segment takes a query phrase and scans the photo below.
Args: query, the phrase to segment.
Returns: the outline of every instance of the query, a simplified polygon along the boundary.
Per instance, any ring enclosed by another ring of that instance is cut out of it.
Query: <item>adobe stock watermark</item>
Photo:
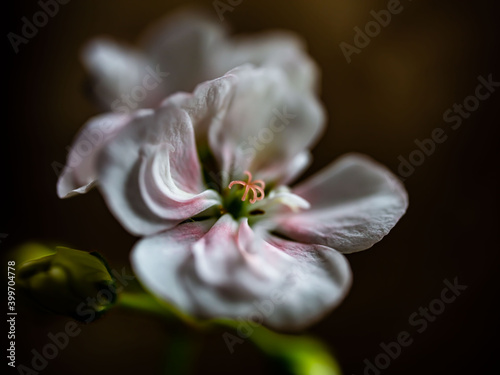
[[[365,48],[370,44],[371,40],[379,35],[383,28],[387,27],[390,23],[392,19],[392,16],[399,14],[403,11],[404,7],[399,0],[389,0],[386,8],[378,11],[372,10],[369,12],[373,19],[367,22],[362,30],[359,26],[354,27],[355,34],[353,38],[353,45],[342,41],[339,46],[348,64],[351,63],[353,54],[360,54],[364,48]]]
[[[244,1],[242,0],[213,0],[212,4],[221,22],[225,21],[224,14],[224,13],[228,11],[230,12],[234,11],[235,7],[239,5]]]
[[[457,276],[451,283],[447,278],[443,282],[445,286],[441,291],[440,296],[432,300],[425,307],[421,306],[413,313],[408,318],[409,325],[416,329],[416,333],[421,334],[426,331],[430,323],[435,322],[437,318],[445,312],[447,306],[455,301],[469,286],[459,284]],[[363,362],[365,366],[363,371],[363,375],[379,375],[391,365],[392,361],[396,360],[401,354],[404,348],[409,347],[414,341],[415,333],[413,334],[406,330],[399,332],[394,341],[388,343],[380,342],[381,352],[372,359],[365,358]]]
[[[283,288],[276,288],[270,292],[267,299],[261,300],[257,300],[253,302],[255,309],[246,315],[237,318],[238,323],[236,331],[236,335],[226,331],[222,334],[222,338],[231,355],[235,352],[235,346],[238,344],[242,344],[253,334],[254,330],[262,325],[266,317],[270,317],[274,312],[277,306],[283,303],[288,293],[290,293],[294,285],[298,283],[307,281],[308,277],[307,272],[298,272],[298,268],[296,268],[286,274],[286,285],[291,287],[287,290],[283,291]]]
[[[71,320],[66,323],[63,330],[54,334],[50,331],[47,335],[48,341],[39,351],[35,348],[31,349],[32,357],[30,366],[23,364],[19,364],[16,368],[20,375],[37,375],[46,369],[50,361],[56,358],[60,352],[67,348],[71,339],[76,337],[83,331],[75,321]],[[96,317],[96,312],[99,304],[102,305],[113,298],[113,293],[118,294],[128,285],[130,281],[135,279],[135,275],[129,275],[124,267],[120,272],[114,269],[111,272],[115,280],[118,287],[109,286],[100,290],[95,297],[88,297],[86,301],[77,306],[76,313],[86,323],[91,323]]]
[[[37,35],[40,29],[46,26],[49,21],[49,19],[55,17],[58,13],[61,5],[67,5],[71,0],[39,0],[38,3],[40,10],[34,13],[31,17],[31,19],[25,16],[21,18],[22,25],[20,35],[13,32],[8,32],[7,37],[15,53],[18,53],[22,44],[26,44]]]
[[[466,97],[461,104],[455,103],[443,113],[443,119],[449,126],[452,130],[456,130],[462,125],[463,121],[469,118],[473,112],[477,111],[481,102],[489,99],[496,90],[500,86],[500,82],[494,81],[491,73],[485,78],[481,76],[476,77],[479,83],[476,87],[474,93]],[[403,181],[414,173],[415,169],[423,164],[427,158],[435,152],[437,145],[445,142],[448,138],[445,129],[438,127],[432,130],[429,138],[421,140],[415,138],[414,142],[417,148],[410,152],[406,159],[402,154],[397,158],[400,162],[397,169],[399,176]]]
[[[249,135],[246,140],[245,140],[238,145],[237,149],[240,149],[243,153],[244,158],[251,161],[255,157],[258,152],[261,152],[274,141],[276,134],[283,132],[292,122],[292,120],[298,116],[287,111],[287,107],[283,106],[281,110],[275,107],[272,111],[272,116],[267,126],[260,129],[259,130],[256,135]],[[222,190],[227,186],[220,186],[217,181],[224,181],[229,180],[229,177],[225,171],[221,171],[217,173],[210,171],[209,175],[212,181],[208,184],[209,188]],[[244,175],[244,170],[234,171],[234,175]]]

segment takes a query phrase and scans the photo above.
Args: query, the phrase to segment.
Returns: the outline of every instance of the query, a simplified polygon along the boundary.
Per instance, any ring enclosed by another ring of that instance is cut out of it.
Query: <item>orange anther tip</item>
[[[239,180],[232,181],[228,186],[229,189],[231,189],[233,185],[237,184],[242,185],[245,189],[244,193],[242,197],[242,201],[245,201],[248,195],[249,191],[252,191],[253,197],[248,201],[252,204],[263,199],[265,196],[264,190],[265,188],[265,182],[261,180],[252,181],[252,174],[248,171],[243,172],[249,177],[247,182]]]

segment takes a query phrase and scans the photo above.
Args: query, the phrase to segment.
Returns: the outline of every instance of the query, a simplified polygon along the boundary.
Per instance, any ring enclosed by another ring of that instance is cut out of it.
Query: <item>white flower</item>
[[[159,108],[135,112],[125,120],[115,115],[105,118],[116,122],[113,135],[99,146],[90,157],[73,168],[72,174],[87,182],[94,176],[98,177],[100,189],[110,209],[127,230],[143,237],[132,251],[132,264],[139,278],[152,293],[194,316],[254,319],[274,328],[300,328],[317,320],[341,302],[351,285],[351,270],[343,254],[367,249],[387,234],[405,212],[408,203],[406,191],[400,183],[386,168],[364,156],[352,154],[343,157],[315,176],[291,189],[286,186],[306,167],[310,158],[309,151],[321,132],[325,118],[324,111],[312,92],[297,87],[282,70],[277,68],[244,66],[233,70],[220,78],[200,84],[192,94],[179,93],[166,98]],[[61,195],[72,194],[66,189]]]

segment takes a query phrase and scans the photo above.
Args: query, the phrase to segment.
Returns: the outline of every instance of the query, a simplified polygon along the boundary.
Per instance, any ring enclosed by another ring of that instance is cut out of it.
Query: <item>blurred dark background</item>
[[[353,43],[355,25],[363,28],[372,18],[370,10],[387,9],[387,1],[293,0],[284,1],[245,0],[223,15],[236,32],[251,32],[274,28],[292,29],[306,38],[310,53],[322,69],[322,98],[330,117],[326,134],[314,151],[315,161],[309,175],[345,152],[357,151],[369,154],[397,173],[400,154],[406,159],[417,147],[413,141],[429,138],[434,128],[443,128],[448,137],[405,181],[410,197],[410,209],[388,237],[368,251],[349,256],[354,275],[354,286],[342,306],[307,331],[328,342],[346,374],[363,374],[365,357],[372,361],[381,352],[380,343],[394,341],[402,330],[410,332],[414,340],[382,374],[487,374],[497,362],[498,322],[498,166],[497,162],[500,92],[495,92],[454,131],[443,119],[444,111],[474,93],[480,75],[500,82],[498,8],[494,1],[402,1],[403,9],[348,65],[338,45],[342,42]],[[64,201],[57,199],[55,187],[57,177],[50,164],[65,161],[67,149],[78,128],[99,110],[87,99],[84,88],[85,74],[79,60],[80,47],[90,38],[105,33],[133,43],[148,24],[185,2],[177,1],[90,1],[74,0],[60,7],[59,13],[15,54],[6,36],[3,45],[6,82],[3,100],[8,118],[4,120],[1,149],[3,153],[1,233],[9,234],[0,244],[2,253],[27,240],[54,241],[81,249],[101,251],[116,267],[127,264],[128,253],[136,239],[128,234],[110,214],[98,192]],[[116,311],[86,327],[42,373],[51,374],[160,373],[163,351],[169,336],[156,321]],[[220,335],[209,336],[194,364],[195,373],[240,374],[264,373],[266,365],[264,357],[247,342],[230,355]],[[30,362],[32,348],[42,348],[49,332],[58,332],[67,320],[26,314],[18,316],[17,363]],[[444,279],[455,279],[469,288],[421,333],[408,323],[409,316],[441,295]],[[40,8],[35,0],[4,4],[3,36],[12,31],[19,35],[23,16],[30,17]],[[209,11],[215,12],[211,0],[203,2]]]

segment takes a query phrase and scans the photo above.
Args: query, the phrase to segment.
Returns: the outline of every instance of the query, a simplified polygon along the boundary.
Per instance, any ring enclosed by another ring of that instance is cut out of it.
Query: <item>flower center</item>
[[[223,204],[221,207],[221,213],[229,213],[236,219],[245,216],[263,215],[265,212],[260,209],[253,209],[251,206],[255,203],[264,199],[265,197],[265,182],[261,180],[252,180],[252,174],[248,171],[244,172],[247,177],[247,181],[237,180],[232,181],[223,192]]]
[[[265,196],[264,188],[265,190],[265,182],[261,180],[256,180],[252,181],[252,174],[248,171],[243,172],[248,176],[248,181],[246,182],[238,180],[232,181],[228,186],[229,190],[236,184],[242,185],[245,189],[241,200],[244,202],[247,198],[249,192],[251,191],[253,195],[249,202],[252,204],[263,199]]]

